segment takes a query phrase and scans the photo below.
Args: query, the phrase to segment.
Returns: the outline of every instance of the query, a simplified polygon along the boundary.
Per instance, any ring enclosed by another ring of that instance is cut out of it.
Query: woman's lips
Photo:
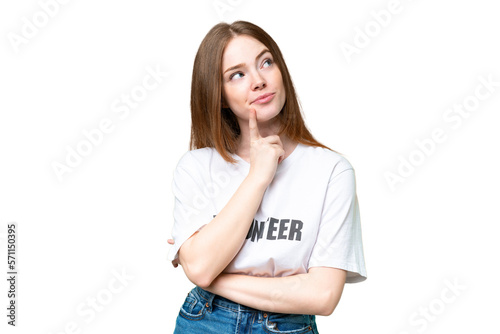
[[[262,104],[266,103],[270,101],[274,98],[275,94],[276,93],[272,93],[270,94],[266,94],[263,96],[259,98],[253,102],[251,103],[254,104]]]

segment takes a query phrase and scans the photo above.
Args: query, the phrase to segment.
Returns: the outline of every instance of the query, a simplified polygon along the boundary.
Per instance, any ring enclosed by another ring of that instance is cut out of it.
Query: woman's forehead
[[[254,60],[256,56],[262,52],[263,50],[267,50],[266,46],[262,43],[256,39],[250,36],[244,35],[239,35],[230,40],[224,51],[223,56],[222,63],[224,68],[235,65],[246,60]]]

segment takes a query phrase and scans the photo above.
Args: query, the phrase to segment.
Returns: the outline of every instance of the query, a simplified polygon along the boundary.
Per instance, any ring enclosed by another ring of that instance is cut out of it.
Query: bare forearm
[[[227,274],[220,274],[206,290],[231,300],[237,303],[268,312],[298,314],[310,314],[321,315],[325,313],[325,300],[328,296],[327,291],[321,291],[321,286],[316,283],[311,274],[301,274],[284,277],[258,277],[245,275]]]
[[[262,200],[263,195],[267,186],[259,182],[249,174],[244,180],[226,205],[209,224],[199,231],[197,235],[191,238],[182,246],[180,254],[180,262],[188,276],[194,273],[198,276],[198,280],[195,284],[202,285],[209,284],[232,260],[241,248],[257,210]],[[204,276],[200,279],[200,275]]]

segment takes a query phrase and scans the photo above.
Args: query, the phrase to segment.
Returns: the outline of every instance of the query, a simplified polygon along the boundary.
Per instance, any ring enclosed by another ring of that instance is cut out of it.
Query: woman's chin
[[[280,113],[281,109],[276,106],[271,105],[267,106],[263,105],[258,105],[260,106],[249,107],[256,110],[257,119],[259,122],[262,121],[266,121],[270,120],[274,118]],[[248,110],[249,114],[250,110]]]

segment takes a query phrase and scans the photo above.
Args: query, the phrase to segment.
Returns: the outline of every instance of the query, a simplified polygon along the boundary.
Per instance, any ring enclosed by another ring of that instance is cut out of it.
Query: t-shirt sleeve
[[[350,164],[345,159],[333,171],[329,181],[323,206],[320,223],[319,232],[309,260],[308,269],[312,267],[330,267],[342,269],[347,271],[346,283],[354,283],[366,280],[367,276],[363,250],[360,217],[358,202],[356,191],[355,173]]]
[[[172,237],[175,243],[171,246],[168,256],[168,260],[172,261],[178,258],[178,252],[182,244],[191,236],[196,232],[200,230],[213,219],[211,214],[212,210],[212,204],[209,198],[206,194],[206,183],[203,179],[203,166],[192,155],[189,150],[180,160],[174,172],[172,184],[172,189],[174,197],[174,208],[173,212],[174,224],[172,230]]]

